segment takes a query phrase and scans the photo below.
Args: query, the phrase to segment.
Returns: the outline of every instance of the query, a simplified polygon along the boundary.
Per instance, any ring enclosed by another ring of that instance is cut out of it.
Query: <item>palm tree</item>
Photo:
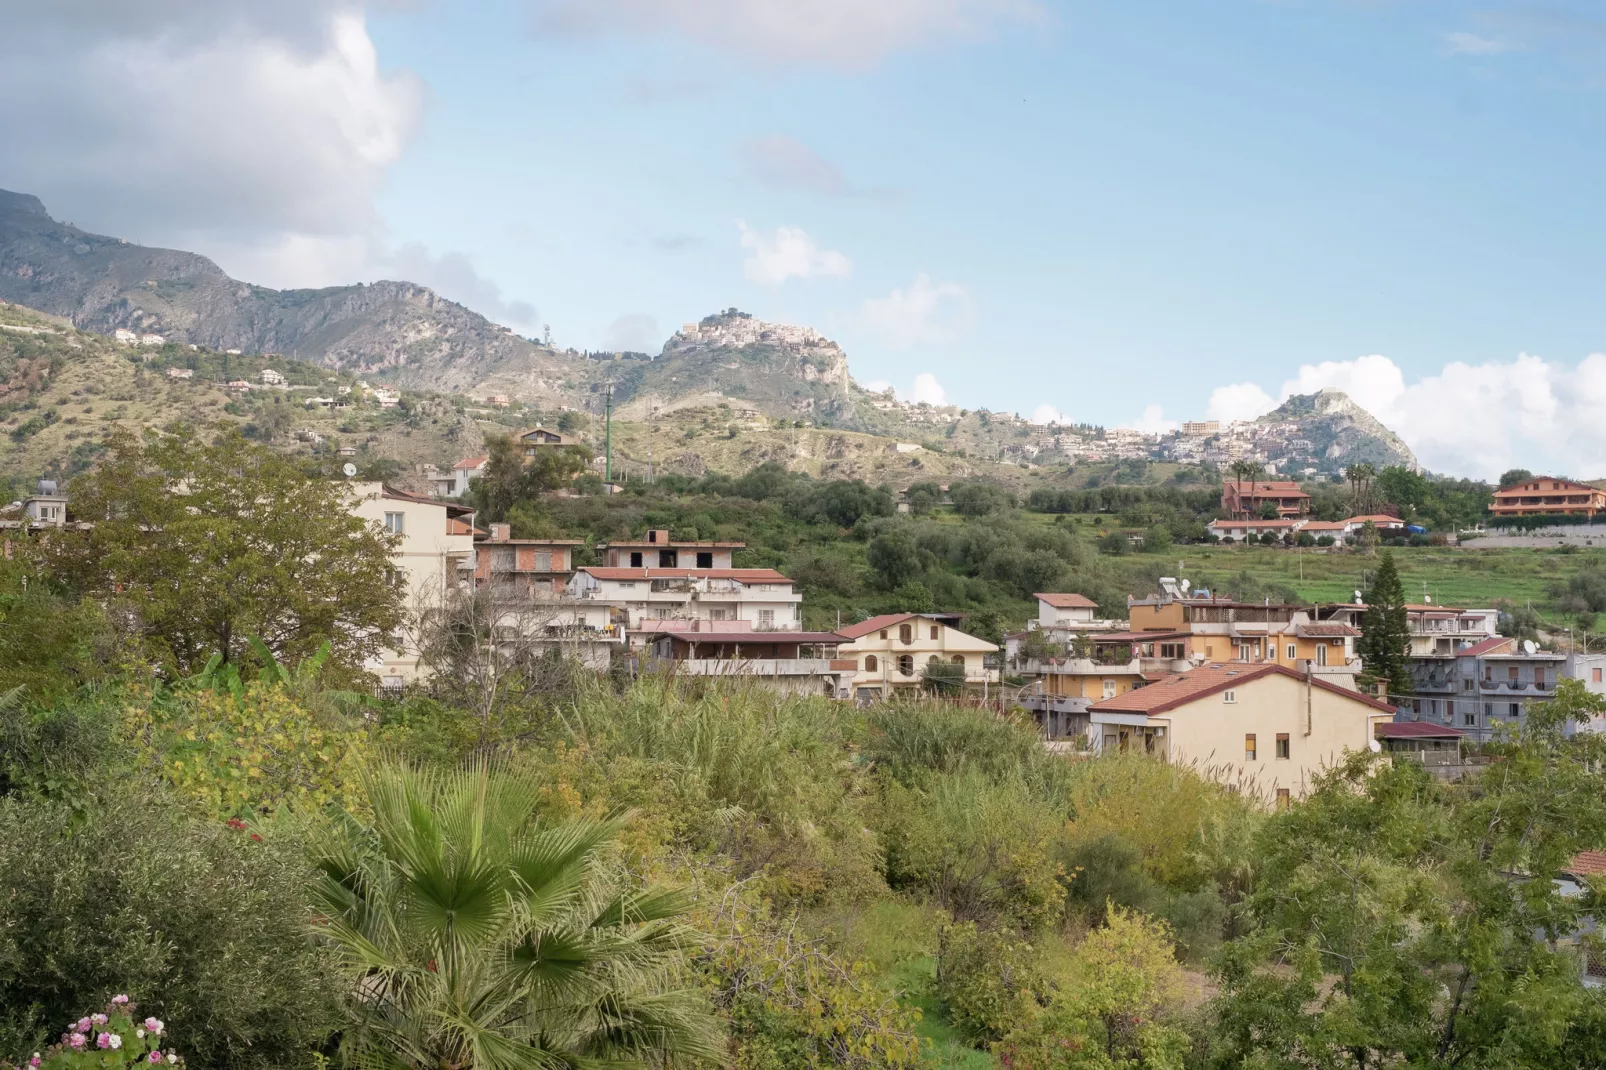
[[[1352,487],[1352,508],[1355,515],[1365,515],[1371,512],[1371,504],[1370,483],[1377,473],[1374,465],[1364,462],[1348,466],[1343,474]]]
[[[1235,478],[1238,495],[1238,512],[1243,517],[1248,517],[1248,512],[1243,503],[1243,493],[1242,488],[1244,479],[1248,478],[1252,482],[1259,477],[1263,470],[1261,465],[1248,460],[1241,459],[1232,462],[1228,468]]]
[[[623,820],[546,825],[538,819],[539,784],[532,778],[483,762],[450,773],[389,764],[370,770],[363,779],[374,816],[365,824],[348,817],[317,855],[320,926],[352,979],[342,1054],[347,1065],[403,1070],[529,1070],[600,1065],[660,1065],[671,1057],[718,1058],[719,1032],[700,997],[674,983],[692,932],[675,920],[687,908],[683,896],[671,891],[628,888],[608,861],[608,848]]]

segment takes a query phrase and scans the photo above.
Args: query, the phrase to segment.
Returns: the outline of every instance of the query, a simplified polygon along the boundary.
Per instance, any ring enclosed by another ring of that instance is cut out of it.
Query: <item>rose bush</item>
[[[113,997],[102,1012],[84,1016],[69,1024],[57,1043],[15,1064],[10,1070],[107,1070],[152,1070],[156,1067],[182,1067],[184,1059],[165,1044],[165,1023],[151,1015],[140,1020],[136,1004],[124,993]]]

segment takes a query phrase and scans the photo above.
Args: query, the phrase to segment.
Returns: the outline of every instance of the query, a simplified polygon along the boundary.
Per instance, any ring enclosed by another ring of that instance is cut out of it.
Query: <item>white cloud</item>
[[[1158,434],[1176,430],[1180,425],[1178,421],[1167,419],[1164,414],[1161,406],[1152,404],[1145,407],[1141,416],[1129,425],[1131,429],[1147,434]]]
[[[937,406],[946,405],[946,390],[933,374],[928,372],[917,374],[914,380],[911,398],[914,403],[926,403]]]
[[[1281,398],[1325,388],[1342,390],[1403,438],[1427,469],[1457,476],[1492,478],[1514,466],[1590,479],[1606,471],[1606,424],[1598,416],[1606,407],[1606,354],[1592,354],[1573,367],[1524,354],[1509,362],[1449,363],[1437,373],[1407,384],[1403,371],[1389,358],[1377,355],[1305,366],[1282,385]]]
[[[734,53],[756,63],[775,61],[825,63],[846,67],[865,66],[896,50],[939,41],[976,38],[1003,24],[1044,21],[1047,14],[1039,0],[532,0],[539,25],[558,29],[585,32],[616,31],[630,33],[673,32]]]
[[[1075,422],[1071,417],[1062,412],[1055,406],[1045,403],[1034,408],[1030,423],[1041,425],[1058,424],[1064,426],[1070,426]]]
[[[603,334],[603,349],[618,352],[655,353],[661,351],[663,337],[654,318],[646,313],[634,313],[624,315],[615,320]]]
[[[963,336],[973,326],[974,312],[968,290],[962,285],[952,282],[936,284],[922,272],[908,288],[896,288],[885,298],[868,299],[861,305],[861,317],[868,328],[890,346],[905,347],[920,344],[948,344]]]
[[[741,247],[749,252],[743,263],[744,273],[749,280],[771,286],[780,285],[790,278],[846,277],[852,274],[851,260],[839,252],[820,248],[805,231],[797,227],[779,226],[773,235],[767,235],[748,227],[745,222],[739,221]]]
[[[236,277],[279,288],[402,278],[425,284],[510,326],[528,326],[536,316],[528,302],[506,300],[463,254],[395,243],[374,209],[374,196],[418,128],[424,104],[424,85],[410,73],[384,70],[357,3],[345,0],[69,0],[48,4],[0,2],[6,28],[0,43],[0,186],[40,196],[52,214],[88,230],[206,254]]]
[[[1447,35],[1446,39],[1452,54],[1479,56],[1497,55],[1513,50],[1513,46],[1506,42],[1469,32],[1454,32]]]
[[[1256,383],[1245,382],[1216,388],[1211,394],[1206,407],[1206,419],[1227,423],[1239,420],[1251,420],[1267,412],[1276,406],[1276,401]]]

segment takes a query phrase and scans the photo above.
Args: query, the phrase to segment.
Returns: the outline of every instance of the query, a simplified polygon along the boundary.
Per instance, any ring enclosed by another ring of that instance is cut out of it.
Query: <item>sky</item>
[[[204,252],[237,277],[280,288],[401,277],[429,285],[501,322],[574,348],[656,350],[680,324],[733,305],[767,320],[810,324],[843,344],[856,379],[912,399],[1158,431],[1184,419],[1256,417],[1293,392],[1341,388],[1403,436],[1431,471],[1488,478],[1514,466],[1580,477],[1606,476],[1606,201],[1606,6],[1595,0],[491,0],[444,0],[0,0],[0,187],[37,194],[57,218],[135,241]]]

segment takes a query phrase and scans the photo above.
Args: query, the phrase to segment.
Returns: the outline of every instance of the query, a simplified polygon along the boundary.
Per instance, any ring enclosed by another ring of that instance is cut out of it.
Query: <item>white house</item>
[[[117,328],[114,332],[113,336],[116,342],[127,344],[137,344],[139,341],[139,335],[134,331],[124,328]]]
[[[272,368],[263,368],[259,374],[260,381],[266,385],[282,386],[286,384],[287,380],[283,374]]]
[[[472,481],[479,478],[483,474],[488,462],[488,456],[480,456],[460,459],[449,473],[438,475],[432,479],[435,496],[443,498],[460,498],[467,492]]]
[[[612,607],[611,619],[632,631],[661,630],[676,622],[701,621],[760,631],[797,630],[801,623],[801,598],[789,578],[772,569],[625,567],[581,567],[568,583],[571,598]]]
[[[353,483],[352,513],[380,524],[386,531],[402,536],[392,558],[392,566],[400,572],[405,585],[405,607],[410,615],[440,607],[450,592],[472,588],[474,564],[473,511],[466,507],[406,493],[379,483]],[[386,686],[401,686],[419,675],[419,654],[415,644],[404,638],[400,649],[386,651],[366,668],[378,674]]]
[[[166,370],[167,377],[180,380],[188,380],[192,378],[194,373],[192,369],[171,367]]]
[[[1063,632],[1122,631],[1127,627],[1127,621],[1098,617],[1098,607],[1096,602],[1078,593],[1038,593],[1033,596],[1038,600],[1039,612],[1035,621],[1028,620],[1028,628]]]
[[[842,627],[837,631],[846,640],[838,649],[838,658],[855,660],[851,684],[853,697],[862,704],[888,698],[897,692],[922,688],[927,668],[944,662],[962,667],[965,687],[980,690],[998,682],[998,672],[985,666],[985,656],[999,650],[995,644],[960,631],[944,618],[928,614],[900,613],[873,617],[859,623]]]

